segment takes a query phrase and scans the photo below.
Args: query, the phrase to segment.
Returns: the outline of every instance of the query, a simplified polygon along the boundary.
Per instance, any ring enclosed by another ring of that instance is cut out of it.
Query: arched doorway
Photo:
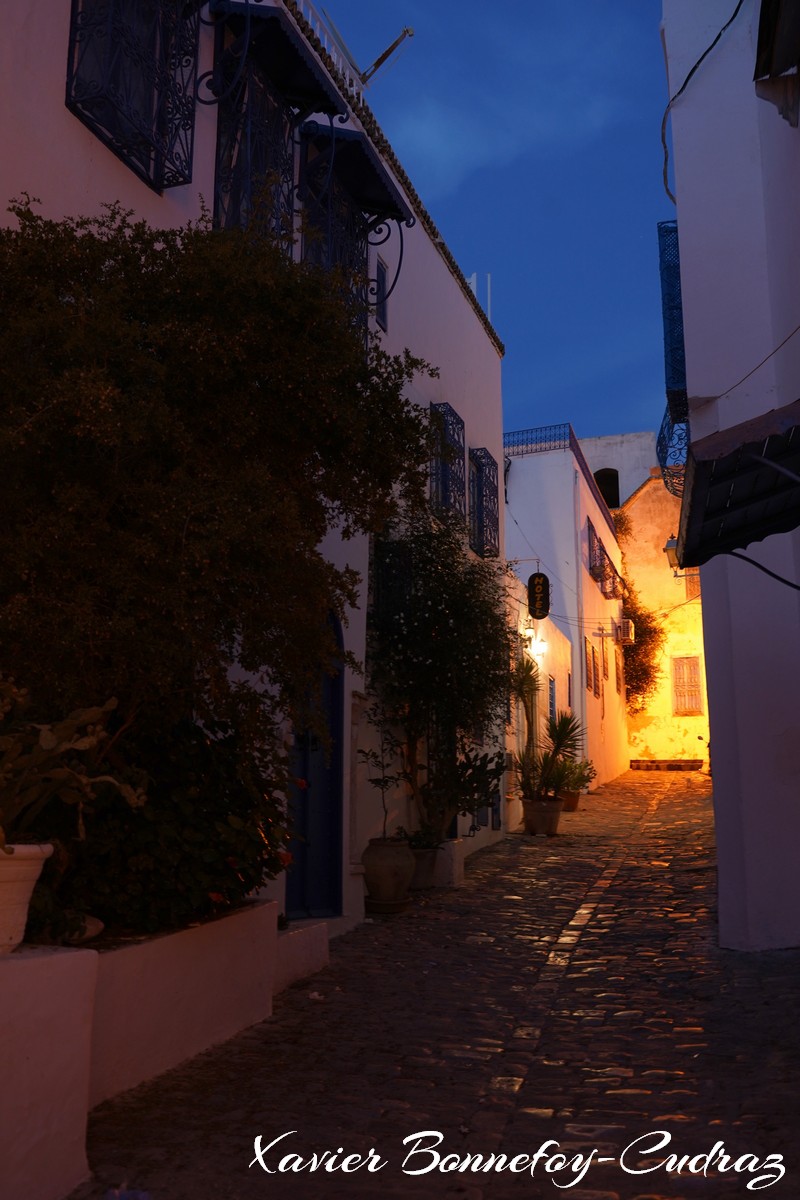
[[[293,774],[301,783],[291,785],[289,797],[290,818],[293,832],[288,847],[292,855],[292,862],[286,877],[286,916],[290,919],[339,916],[342,910],[342,831],[343,823],[342,752],[344,732],[344,673],[340,667],[333,675],[325,675],[322,684],[322,701],[330,744],[327,753],[320,740],[307,731],[295,735]],[[343,648],[341,628],[337,619],[331,615],[330,620],[339,648]]]
[[[604,468],[594,472],[594,478],[607,505],[611,509],[618,508],[620,504],[619,473],[615,468]]]

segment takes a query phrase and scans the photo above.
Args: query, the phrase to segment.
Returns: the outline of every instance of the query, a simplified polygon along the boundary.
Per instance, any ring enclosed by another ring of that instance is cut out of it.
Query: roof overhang
[[[696,441],[689,447],[677,550],[680,566],[699,566],[719,554],[743,548],[772,534],[792,531],[800,525],[800,405],[798,401]]]
[[[250,51],[277,92],[302,113],[308,114],[315,112],[331,115],[343,114],[348,110],[345,101],[301,33],[295,25],[286,9],[265,0],[212,0],[211,10],[215,15],[237,18],[237,27],[243,33],[249,30]]]
[[[365,134],[359,131],[343,129],[335,125],[328,127],[310,122],[303,126],[302,132],[319,154],[332,159],[332,170],[337,179],[364,213],[383,219],[391,218],[408,223],[413,222],[413,214]]]

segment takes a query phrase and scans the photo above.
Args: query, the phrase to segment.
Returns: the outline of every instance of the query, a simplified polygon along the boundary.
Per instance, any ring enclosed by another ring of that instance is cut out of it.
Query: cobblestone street
[[[796,1119],[800,1113],[800,950],[746,955],[719,950],[716,943],[713,832],[709,779],[701,773],[630,772],[582,800],[579,812],[563,815],[559,837],[534,839],[517,833],[469,862],[463,888],[419,894],[406,914],[369,923],[333,943],[329,969],[277,997],[274,1018],[154,1081],[96,1109],[90,1122],[89,1157],[96,1179],[73,1193],[71,1200],[96,1200],[124,1182],[158,1200],[350,1200],[397,1197],[520,1200],[566,1194],[576,1200],[729,1200],[776,1176],[763,1165],[770,1155],[784,1155],[785,1177],[765,1190],[784,1200],[800,1197]],[[283,1156],[338,1151],[384,1161],[382,1169],[268,1173],[252,1159],[255,1136],[266,1146],[291,1130],[263,1159],[274,1172]],[[505,1153],[506,1169],[409,1172],[433,1165],[435,1153],[402,1141],[421,1131],[439,1131],[443,1168],[471,1156]],[[694,1159],[680,1175],[670,1170],[669,1155]],[[701,1158],[721,1143],[704,1175]]]

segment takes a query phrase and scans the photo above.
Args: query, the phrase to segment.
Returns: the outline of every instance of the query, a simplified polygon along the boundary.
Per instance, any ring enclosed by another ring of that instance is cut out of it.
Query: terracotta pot
[[[579,806],[580,795],[580,791],[570,791],[564,790],[559,793],[559,797],[563,802],[563,811],[568,812],[573,812],[577,810]]]
[[[54,852],[51,844],[10,844],[11,855],[0,851],[0,955],[7,954],[14,950],[22,941],[27,920],[29,901],[45,861]]]
[[[562,800],[558,798],[553,798],[534,800],[523,799],[523,811],[525,832],[534,836],[541,834],[554,837],[557,833],[559,820],[562,809]]]
[[[438,851],[437,847],[411,847],[415,862],[415,872],[410,886],[412,890],[419,890],[433,887]]]
[[[365,901],[366,911],[377,914],[388,914],[401,911],[408,905],[408,893],[415,869],[415,860],[411,849],[405,841],[396,839],[372,838],[363,853],[362,860],[365,870],[365,880],[368,894]]]

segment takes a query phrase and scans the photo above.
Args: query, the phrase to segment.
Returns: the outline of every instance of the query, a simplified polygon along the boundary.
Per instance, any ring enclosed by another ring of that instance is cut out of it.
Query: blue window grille
[[[667,400],[673,421],[685,421],[687,413],[687,387],[678,236],[677,221],[662,221],[658,225],[658,234],[664,340],[665,376]]]
[[[192,176],[195,104],[200,16],[200,4],[176,0],[72,0],[66,102],[68,108],[144,182],[156,191],[189,183]]]
[[[462,518],[466,516],[465,451],[464,421],[447,402],[431,404],[431,417],[434,430],[435,445],[431,465],[431,506],[437,514],[454,513]]]
[[[258,213],[265,221],[268,231],[289,250],[293,231],[294,211],[294,167],[293,114],[251,55],[241,64],[230,48],[231,31],[224,27],[219,34],[224,48],[218,57],[217,79],[221,94],[218,107],[216,176],[214,222],[220,228],[244,227]]]
[[[669,492],[678,497],[683,495],[689,439],[689,420],[675,421],[669,406],[667,406],[657,440],[657,455],[664,484]]]
[[[497,557],[499,552],[498,468],[495,458],[484,448],[469,450],[469,531],[471,548],[482,557]]]
[[[550,676],[548,678],[548,689],[549,715],[551,719],[556,720],[556,681],[554,677]]]
[[[624,588],[623,581],[597,533],[591,520],[587,520],[588,534],[588,546],[589,572],[597,583],[603,595],[607,599],[620,598],[623,594]]]
[[[360,298],[365,308],[367,303],[366,290],[369,248],[369,222],[363,211],[334,169],[336,145],[332,137],[321,151],[311,136],[304,138],[301,174],[301,188],[304,211],[303,258],[325,268],[340,267],[359,283]]]

